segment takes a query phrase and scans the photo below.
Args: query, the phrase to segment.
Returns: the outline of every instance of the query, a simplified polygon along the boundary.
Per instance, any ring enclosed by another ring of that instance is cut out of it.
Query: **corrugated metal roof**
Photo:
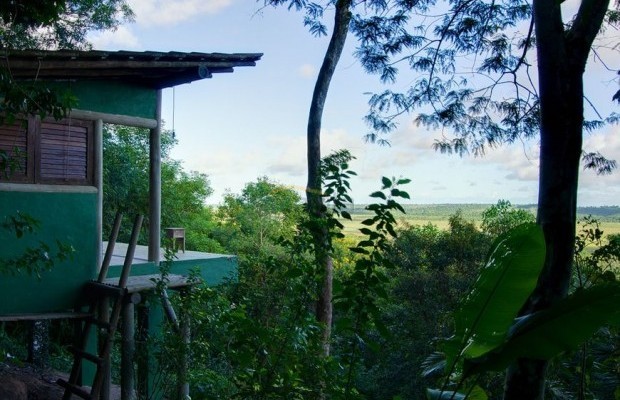
[[[0,66],[9,70],[14,79],[31,80],[37,79],[48,80],[120,80],[155,88],[165,88],[211,77],[216,73],[233,72],[235,67],[252,66],[262,57],[262,53],[234,53],[230,54],[220,53],[137,51],[80,51],[66,50],[54,51],[32,50],[6,50],[0,53]]]

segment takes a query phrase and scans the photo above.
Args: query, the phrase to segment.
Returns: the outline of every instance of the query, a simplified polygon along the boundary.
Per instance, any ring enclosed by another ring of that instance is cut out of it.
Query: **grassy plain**
[[[460,210],[466,220],[475,222],[477,226],[480,226],[483,211],[490,207],[490,204],[437,204],[415,205],[411,204],[403,206],[407,214],[399,214],[395,215],[400,224],[419,225],[425,225],[429,223],[435,225],[440,229],[447,229],[449,225],[449,217]],[[578,210],[578,218],[591,215],[600,221],[602,230],[607,234],[620,234],[620,207],[605,207],[580,207]],[[345,227],[344,233],[348,235],[354,236],[358,235],[359,230],[362,226],[361,221],[372,216],[372,214],[364,209],[365,205],[357,205],[350,210],[353,220],[351,221],[346,220],[342,221]],[[526,209],[535,214],[536,210],[534,205],[517,206]]]

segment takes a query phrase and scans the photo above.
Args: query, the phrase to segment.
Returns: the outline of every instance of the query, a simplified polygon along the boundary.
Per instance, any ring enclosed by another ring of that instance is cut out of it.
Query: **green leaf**
[[[360,228],[359,231],[364,235],[370,235],[374,233],[374,231],[373,231],[368,228]]]
[[[517,319],[503,345],[497,349],[485,355],[468,361],[466,366],[469,371],[476,372],[504,369],[518,358],[527,358],[548,360],[566,351],[572,351],[576,349],[606,323],[620,327],[620,283],[605,283],[579,290],[566,298],[559,301],[549,308]]]
[[[384,200],[388,199],[387,198],[386,196],[383,192],[379,191],[377,191],[370,194],[370,197],[376,198],[380,198]]]
[[[345,211],[341,211],[341,216],[346,219],[351,220],[352,220],[352,218],[349,212]]]
[[[400,179],[397,181],[397,185],[402,185],[407,184],[411,182],[411,179],[405,178],[404,179]]]
[[[349,250],[355,253],[362,254],[368,254],[370,253],[366,250],[362,248],[354,247],[353,247]]]
[[[383,189],[390,188],[392,185],[392,180],[386,177],[382,177],[382,179]]]
[[[461,341],[461,354],[447,353],[448,365],[452,366],[458,357],[472,358],[480,356],[502,344],[515,317],[526,300],[534,289],[543,266],[546,252],[544,236],[540,227],[534,224],[524,224],[514,228],[497,239],[481,272],[473,288],[455,314],[455,337]]]

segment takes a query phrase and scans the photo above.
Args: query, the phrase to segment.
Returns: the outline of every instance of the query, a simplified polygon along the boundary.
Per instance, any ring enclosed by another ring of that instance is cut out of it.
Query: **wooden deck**
[[[182,261],[192,261],[216,259],[227,258],[234,257],[230,255],[192,251],[178,251],[175,255],[173,262]],[[115,266],[123,266],[128,245],[129,244],[116,242],[110,265]],[[148,246],[137,245],[134,256],[133,265],[145,264],[149,263],[148,258]],[[102,248],[102,258],[107,246],[107,242],[104,242]],[[164,251],[162,248],[160,260],[165,260]]]
[[[169,273],[178,275],[187,276],[197,272],[201,280],[208,285],[217,285],[229,279],[236,279],[237,261],[237,257],[233,255],[220,254],[191,251],[184,252],[180,251],[175,254]],[[130,276],[137,276],[159,274],[161,269],[153,263],[148,261],[148,246],[137,246],[134,257]],[[125,256],[128,245],[117,241],[110,264],[110,269],[108,273],[108,278],[115,278],[119,276],[125,260]],[[108,244],[104,242],[103,247],[104,251]],[[164,260],[163,250],[160,259]]]

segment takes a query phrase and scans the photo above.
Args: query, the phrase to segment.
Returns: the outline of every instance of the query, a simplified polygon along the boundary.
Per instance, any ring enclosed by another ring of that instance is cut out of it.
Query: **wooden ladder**
[[[143,217],[139,215],[135,218],[132,230],[130,242],[128,246],[118,285],[108,285],[103,282],[106,278],[121,223],[122,215],[117,213],[97,281],[89,282],[86,287],[86,294],[90,299],[89,313],[90,317],[86,318],[81,329],[79,340],[77,345],[70,348],[74,358],[71,372],[68,380],[58,379],[56,383],[65,388],[63,400],[70,400],[73,394],[83,399],[94,400],[98,399],[109,370],[108,366],[110,353],[114,336],[118,326],[124,299],[127,294],[126,287],[132,264]],[[96,371],[92,386],[89,391],[78,384],[83,359],[95,363]],[[97,354],[88,353],[87,349],[93,325],[97,326],[100,333],[103,333],[103,340],[100,344]],[[113,301],[111,311],[107,310],[109,303],[109,299]],[[109,319],[105,317],[109,314]]]

